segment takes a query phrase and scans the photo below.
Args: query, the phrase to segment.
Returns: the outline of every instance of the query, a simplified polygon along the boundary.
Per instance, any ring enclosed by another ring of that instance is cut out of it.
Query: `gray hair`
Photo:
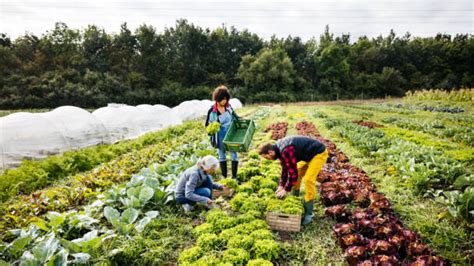
[[[213,169],[217,170],[219,167],[219,160],[213,156],[209,155],[208,155],[199,159],[196,165],[200,168],[204,170],[208,170]]]

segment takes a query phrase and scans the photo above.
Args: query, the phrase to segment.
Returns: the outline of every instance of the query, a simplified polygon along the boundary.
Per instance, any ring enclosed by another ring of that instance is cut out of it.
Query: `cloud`
[[[91,23],[101,27],[110,33],[119,31],[121,23],[127,22],[130,28],[135,28],[144,23],[154,26],[159,32],[174,25],[176,20],[182,18],[202,27],[215,28],[223,24],[236,26],[240,30],[247,29],[266,39],[274,34],[278,37],[299,36],[306,40],[314,36],[318,37],[324,30],[326,24],[335,34],[350,33],[354,37],[365,35],[371,37],[388,34],[391,28],[400,35],[408,31],[416,36],[432,36],[439,32],[451,34],[462,33],[473,33],[473,9],[471,1],[459,0],[448,1],[436,0],[413,1],[409,0],[378,1],[368,0],[358,0],[282,1],[246,1],[233,0],[227,1],[205,0],[196,1],[188,0],[165,0],[161,1],[143,0],[94,1],[90,0],[76,1],[42,0],[20,0],[12,1],[0,0],[0,31],[14,38],[28,32],[40,35],[53,28],[55,22],[61,21],[73,28],[82,29]]]

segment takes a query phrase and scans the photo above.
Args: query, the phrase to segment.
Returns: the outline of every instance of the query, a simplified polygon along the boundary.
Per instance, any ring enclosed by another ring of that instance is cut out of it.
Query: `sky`
[[[222,25],[233,26],[240,30],[247,29],[267,40],[273,35],[279,37],[298,36],[305,40],[319,36],[327,25],[335,35],[350,33],[353,40],[360,36],[375,37],[381,35],[386,36],[392,28],[398,36],[410,32],[412,36],[429,37],[439,32],[454,35],[458,33],[473,34],[474,0],[353,0],[295,0],[291,1],[247,0],[218,1],[214,0],[115,0],[83,0],[79,1],[61,0],[0,0],[0,33],[6,33],[12,40],[26,33],[32,33],[39,36],[54,28],[55,22],[64,22],[71,28],[82,30],[92,24],[103,28],[109,33],[119,33],[121,23],[127,22],[129,29],[135,29],[142,24],[152,25],[160,32],[175,25],[176,20],[183,18],[196,25],[206,28],[214,29]]]

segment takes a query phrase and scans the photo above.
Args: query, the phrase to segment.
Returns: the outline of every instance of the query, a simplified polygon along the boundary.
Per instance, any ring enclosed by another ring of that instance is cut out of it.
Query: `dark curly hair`
[[[228,103],[231,97],[229,90],[226,86],[222,85],[219,85],[214,91],[212,95],[213,100],[217,102],[219,102],[225,99],[227,100],[227,104]]]

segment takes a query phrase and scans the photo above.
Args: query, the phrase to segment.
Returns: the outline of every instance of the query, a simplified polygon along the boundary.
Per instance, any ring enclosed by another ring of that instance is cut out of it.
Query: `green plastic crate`
[[[255,132],[255,124],[253,120],[234,120],[225,136],[223,141],[226,151],[244,152],[248,151],[252,139]]]

